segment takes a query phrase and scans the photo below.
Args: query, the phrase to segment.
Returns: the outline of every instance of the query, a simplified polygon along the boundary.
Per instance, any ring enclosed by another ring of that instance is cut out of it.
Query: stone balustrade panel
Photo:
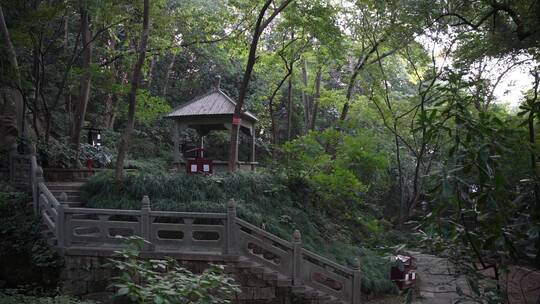
[[[238,244],[240,253],[267,267],[280,273],[290,277],[292,276],[293,258],[293,251],[291,243],[285,240],[279,238],[253,225],[241,220],[237,220],[238,228],[237,234],[238,238]]]

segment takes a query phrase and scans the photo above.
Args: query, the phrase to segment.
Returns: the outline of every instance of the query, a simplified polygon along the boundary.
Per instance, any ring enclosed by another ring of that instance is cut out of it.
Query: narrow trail
[[[415,289],[415,299],[411,302],[414,304],[453,304],[459,301],[460,304],[478,303],[467,299],[457,293],[458,286],[464,294],[471,295],[472,291],[464,275],[457,273],[454,266],[448,259],[418,252],[409,252],[416,258],[417,272],[417,285]],[[510,266],[508,274],[503,275],[500,283],[507,291],[507,304],[536,304],[540,303],[540,271],[519,266]],[[394,297],[390,297],[368,301],[369,304],[398,304],[407,303],[405,294]]]
[[[460,288],[464,294],[471,294],[472,291],[464,275],[456,273],[455,268],[448,259],[421,253],[411,253],[416,257],[418,278],[417,285],[417,296],[413,303],[424,304],[452,304],[461,299],[463,303],[474,303],[471,301],[463,301],[463,297],[458,294],[456,289]]]

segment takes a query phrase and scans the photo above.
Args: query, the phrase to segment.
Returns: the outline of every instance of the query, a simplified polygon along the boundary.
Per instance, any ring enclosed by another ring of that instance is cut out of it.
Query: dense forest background
[[[171,169],[171,124],[161,117],[175,107],[218,86],[257,115],[257,157],[265,173],[284,178],[298,201],[337,223],[348,223],[362,232],[355,241],[377,247],[377,236],[404,227],[415,233],[417,239],[435,249],[452,251],[475,262],[480,267],[504,271],[505,262],[540,265],[540,184],[537,133],[540,111],[539,88],[540,2],[533,0],[509,1],[414,0],[362,1],[298,0],[288,1],[214,0],[96,1],[0,1],[0,43],[2,139],[17,138],[36,143],[42,164],[54,167],[82,166],[88,157],[96,159],[96,166],[115,167],[119,152],[127,152],[127,159],[119,164],[121,168],[137,168],[148,173]],[[528,89],[521,100],[512,100],[520,109],[503,104],[497,91],[509,73],[521,70]],[[207,144],[212,158],[228,159],[230,134],[217,132],[209,134]],[[99,148],[86,144],[86,127],[102,128],[103,146]],[[197,144],[197,134],[186,131],[181,137],[186,146]],[[3,153],[2,165],[7,164],[7,153]],[[340,231],[339,225],[324,229]],[[249,152],[240,150],[240,160]]]

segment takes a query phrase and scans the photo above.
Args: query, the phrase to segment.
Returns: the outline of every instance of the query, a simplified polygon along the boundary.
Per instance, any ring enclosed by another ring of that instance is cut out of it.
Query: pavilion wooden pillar
[[[173,120],[173,128],[172,132],[173,142],[173,158],[174,162],[178,167],[180,170],[180,164],[183,159],[182,155],[181,155],[179,147],[180,143],[180,132],[188,127],[187,126],[187,125],[176,120]]]
[[[255,126],[252,126],[250,131],[251,135],[250,143],[251,145],[250,164],[251,170],[254,170],[254,162],[256,161],[255,158]]]
[[[172,150],[174,163],[179,166],[180,161],[179,142],[179,123],[177,120],[173,120],[173,128],[172,132],[173,144],[173,152]]]

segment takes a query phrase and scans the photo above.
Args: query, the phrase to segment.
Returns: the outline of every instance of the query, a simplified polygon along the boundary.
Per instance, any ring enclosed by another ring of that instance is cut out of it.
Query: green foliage
[[[151,125],[159,119],[162,119],[162,115],[171,111],[171,107],[166,101],[163,97],[152,96],[149,91],[143,90],[139,90],[137,93],[137,102],[136,121],[141,124],[147,126]],[[127,107],[127,103],[123,103],[123,106],[121,110],[122,115],[126,116],[128,111]]]
[[[137,303],[172,304],[181,303],[219,304],[230,303],[233,294],[240,291],[239,287],[235,284],[233,279],[223,275],[223,266],[217,265],[212,265],[201,274],[195,274],[180,266],[177,260],[170,258],[163,260],[147,259],[140,259],[139,253],[147,242],[139,237],[130,237],[125,240],[132,248],[117,253],[119,259],[110,259],[112,266],[122,272],[120,276],[112,278],[112,286],[117,289],[116,296],[126,296],[131,300]]]
[[[66,168],[79,167],[86,163],[84,162],[90,158],[94,160],[94,167],[98,168],[101,167],[106,167],[110,165],[112,160],[113,154],[111,150],[105,146],[95,146],[85,143],[81,143],[78,155],[68,144],[61,142],[56,142],[54,143],[39,143],[37,144],[39,160],[44,167],[59,168]]]
[[[46,286],[55,286],[59,269],[62,263],[59,257],[47,244],[41,235],[40,230],[40,223],[33,213],[32,207],[26,205],[30,198],[24,193],[18,192],[8,186],[0,185],[0,279],[13,286],[21,284],[42,284]]]
[[[500,275],[512,260],[528,260],[532,262],[537,253],[538,235],[530,232],[537,224],[535,217],[534,177],[530,178],[529,156],[531,151],[527,141],[527,134],[518,127],[518,123],[504,112],[496,109],[489,111],[480,111],[474,106],[476,98],[467,91],[472,84],[459,74],[448,74],[448,86],[438,88],[438,92],[444,96],[444,102],[437,104],[439,117],[429,124],[429,129],[444,133],[448,138],[443,157],[444,165],[438,170],[433,172],[433,178],[438,181],[433,192],[433,207],[424,220],[422,229],[423,241],[427,247],[453,257],[467,268],[474,263],[480,263],[482,268],[497,265],[495,269]],[[464,269],[470,281],[482,286],[474,289],[474,297],[482,303],[499,303],[501,294],[489,279],[484,277],[474,269]],[[523,149],[524,153],[517,153],[516,149]],[[444,125],[439,121],[446,121]]]
[[[94,167],[106,167],[110,165],[112,161],[113,154],[111,150],[105,146],[93,146],[89,144],[84,143],[80,145],[80,152],[79,150],[80,155],[79,160],[94,159]]]
[[[40,142],[37,146],[38,153],[40,161],[44,167],[63,168],[67,168],[71,167],[75,164],[83,164],[76,157],[76,152],[66,144],[61,142],[57,142],[45,144]]]
[[[378,144],[368,132],[359,132],[354,135],[347,135],[330,128],[321,132],[311,132],[307,135],[284,144],[282,154],[282,165],[279,169],[285,173],[290,179],[304,179],[320,199],[320,205],[329,210],[336,208],[341,212],[349,213],[347,210],[353,210],[364,203],[371,185],[380,181],[376,172],[388,166],[388,160],[384,154],[379,153],[380,148]]]

